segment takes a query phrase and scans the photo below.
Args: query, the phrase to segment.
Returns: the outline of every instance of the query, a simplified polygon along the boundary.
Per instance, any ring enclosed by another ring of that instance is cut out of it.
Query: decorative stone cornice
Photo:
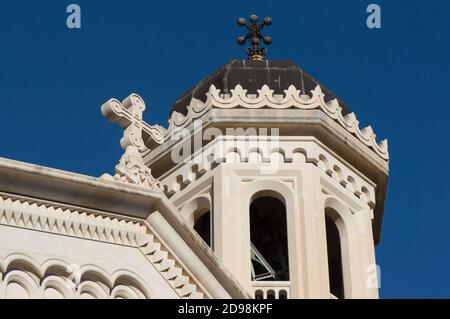
[[[264,142],[264,137],[256,138],[252,141],[259,141],[260,147],[249,147],[252,143],[249,138],[245,139],[233,136],[221,136],[201,150],[165,174],[161,178],[161,185],[167,197],[171,197],[199,179],[216,167],[213,163],[227,163],[231,164],[242,163],[259,164],[262,168],[277,164],[302,163],[310,163],[316,166],[325,173],[328,177],[337,181],[342,188],[355,196],[371,207],[375,207],[376,197],[373,183],[351,169],[327,150],[324,145],[314,138],[304,137],[300,139],[287,137],[283,137],[272,145],[268,142]]]
[[[100,241],[128,246],[134,246],[142,244],[143,240],[145,241],[146,228],[138,222],[98,215],[85,211],[67,208],[49,203],[35,201],[17,198],[4,194],[0,194],[0,224],[69,236]]]
[[[166,246],[149,227],[146,223],[142,222],[98,214],[81,209],[69,208],[59,204],[18,197],[8,194],[0,193],[0,225],[3,225],[85,239],[122,245],[137,248],[141,251],[161,275],[177,293],[182,298],[203,298],[205,293],[197,283],[196,279],[192,278]]]
[[[352,134],[382,158],[387,161],[389,159],[387,139],[377,143],[376,136],[371,127],[360,129],[358,121],[354,113],[343,116],[342,112],[342,108],[336,99],[326,102],[325,97],[320,86],[311,91],[311,96],[301,93],[301,91],[292,86],[283,94],[274,94],[274,90],[265,85],[258,91],[258,94],[249,94],[242,86],[238,85],[231,90],[231,94],[224,94],[213,85],[211,85],[205,102],[196,99],[192,99],[188,108],[188,113],[186,116],[177,112],[173,112],[169,122],[169,127],[166,136],[173,130],[181,127],[185,127],[204,114],[211,109],[215,108],[222,109],[232,109],[236,108],[253,109],[260,109],[264,108],[277,109],[298,109],[307,110],[320,109],[331,118]]]

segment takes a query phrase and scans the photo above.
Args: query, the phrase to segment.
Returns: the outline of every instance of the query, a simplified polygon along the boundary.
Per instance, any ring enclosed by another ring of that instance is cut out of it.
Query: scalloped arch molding
[[[388,141],[384,140],[378,143],[374,132],[371,126],[361,129],[359,127],[359,123],[354,112],[345,116],[342,113],[342,108],[336,99],[326,102],[325,97],[320,86],[311,91],[311,96],[302,94],[301,91],[293,86],[286,90],[284,95],[278,95],[266,85],[261,88],[256,95],[247,94],[247,91],[240,84],[231,90],[231,94],[224,94],[212,84],[208,91],[206,103],[194,98],[193,98],[187,108],[188,112],[186,116],[177,112],[173,112],[169,122],[169,127],[164,136],[168,138],[173,130],[181,127],[185,127],[204,114],[209,110],[213,108],[226,109],[240,108],[249,109],[260,109],[264,108],[275,109],[300,109],[305,110],[320,109],[343,127],[376,153],[384,160],[389,160],[388,147]]]

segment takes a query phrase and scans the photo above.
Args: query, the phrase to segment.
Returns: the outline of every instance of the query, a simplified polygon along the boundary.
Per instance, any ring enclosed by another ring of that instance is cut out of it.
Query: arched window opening
[[[194,229],[200,236],[209,247],[211,247],[211,214],[208,210],[207,212],[202,214],[196,221],[194,225]]]
[[[284,203],[277,199],[272,197],[260,197],[252,202],[250,206],[251,247],[252,277],[252,281],[289,281],[288,247],[286,209]]]
[[[211,214],[211,201],[209,197],[205,195],[196,198],[184,205],[180,211],[181,214],[186,221],[188,225],[194,229],[200,236],[209,247],[213,248],[213,232],[212,228],[213,222],[212,223],[213,214]]]
[[[328,263],[329,277],[330,293],[334,296],[339,299],[345,299],[343,274],[342,257],[341,240],[339,230],[334,219],[332,219],[326,211],[326,225],[327,245]]]

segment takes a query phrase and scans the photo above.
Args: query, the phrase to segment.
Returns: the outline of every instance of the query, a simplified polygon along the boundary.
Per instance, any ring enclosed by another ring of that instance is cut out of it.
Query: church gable
[[[0,252],[1,293],[5,296],[9,294],[20,294],[24,288],[29,297],[41,298],[46,294],[46,288],[40,284],[48,275],[60,282],[75,282],[72,286],[57,289],[63,298],[93,297],[98,298],[112,298],[126,296],[117,292],[122,286],[115,282],[120,273],[131,273],[136,285],[128,285],[126,298],[209,298],[213,297],[185,264],[161,238],[157,232],[144,219],[82,206],[56,202],[57,193],[47,193],[44,199],[8,193],[8,186],[3,183],[0,195],[0,220],[2,248]],[[26,182],[30,174],[37,174],[34,179],[42,178],[42,186],[46,175],[58,175],[58,171],[41,167],[33,167],[34,172],[27,171],[30,165],[2,160],[3,167],[14,164],[17,178],[25,182],[13,183],[14,191],[33,194],[26,189],[31,185]],[[18,281],[12,286],[12,278],[15,273],[25,281],[35,282],[28,286]],[[80,175],[72,174],[71,179],[88,182],[96,181],[91,178]],[[116,188],[121,192],[127,192],[127,184],[120,182],[113,182]],[[22,265],[33,265],[33,274],[28,278]],[[107,186],[111,182],[99,180],[96,193],[101,194],[98,187]],[[51,273],[55,263],[62,270],[56,274]],[[155,194],[149,193],[147,201],[154,201]],[[94,292],[84,287],[90,285],[97,287]],[[55,188],[64,180],[53,180]],[[94,279],[84,279],[91,272]],[[26,242],[32,243],[32,247],[27,247]],[[92,269],[101,269],[96,273]],[[75,200],[77,191],[73,193]],[[90,194],[95,197],[95,193]]]

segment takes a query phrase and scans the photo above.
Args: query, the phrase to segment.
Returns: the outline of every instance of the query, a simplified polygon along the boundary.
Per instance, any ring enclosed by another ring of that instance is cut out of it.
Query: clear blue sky
[[[244,57],[243,49],[236,45],[235,38],[243,32],[234,22],[240,16],[248,17],[251,13],[273,16],[274,24],[268,29],[274,40],[270,50],[270,59],[292,59],[325,86],[346,101],[363,125],[371,124],[380,139],[388,137],[390,142],[391,170],[382,241],[377,250],[377,258],[382,270],[382,298],[409,298],[450,297],[450,153],[449,149],[450,119],[450,3],[446,1],[382,1],[378,0],[252,1],[102,1],[72,0],[82,8],[82,30],[66,29],[66,7],[70,1],[41,1],[2,0],[0,4],[0,156],[95,176],[112,171],[121,153],[119,145],[122,130],[103,119],[100,113],[100,105],[111,97],[122,99],[134,92],[141,94],[147,101],[146,122],[166,125],[168,112],[176,98],[204,77],[229,60]],[[366,6],[374,2],[382,7],[382,30],[369,30],[366,26]]]

